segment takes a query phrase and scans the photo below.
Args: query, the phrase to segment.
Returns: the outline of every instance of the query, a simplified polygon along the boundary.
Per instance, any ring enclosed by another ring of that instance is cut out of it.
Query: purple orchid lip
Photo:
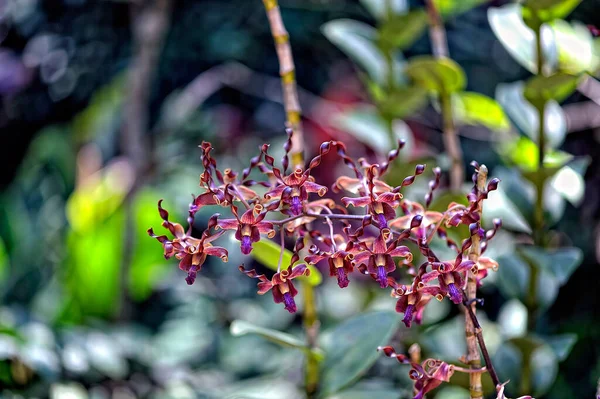
[[[252,244],[251,240],[249,236],[243,236],[241,242],[241,252],[246,255],[250,254],[250,253],[252,250]]]
[[[405,327],[410,327],[411,325],[413,313],[414,305],[408,305],[404,313],[403,323],[407,326]]]
[[[344,288],[348,286],[349,282],[349,280],[347,276],[343,267],[339,267],[338,269],[337,267],[338,280],[338,284],[340,288]]]
[[[289,292],[286,292],[283,296],[286,311],[287,309],[289,313],[294,313],[297,311],[297,307],[293,297],[292,296]]]
[[[454,283],[449,283],[451,284],[448,284],[449,295],[452,301],[457,304],[462,302],[462,296],[460,292]]]
[[[291,204],[290,208],[291,212],[294,216],[300,215],[302,212],[302,204],[299,197],[294,195],[291,199]]]
[[[387,274],[384,266],[379,266],[377,269],[377,280],[382,288],[386,288],[388,285],[387,278]]]
[[[378,220],[380,229],[388,228],[387,220],[386,219],[384,214],[378,214]]]

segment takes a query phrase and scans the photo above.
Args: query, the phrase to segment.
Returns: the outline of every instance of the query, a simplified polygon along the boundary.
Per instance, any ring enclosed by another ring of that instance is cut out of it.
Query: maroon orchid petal
[[[239,222],[237,219],[220,219],[217,224],[216,228],[219,229],[229,230],[233,230],[238,228]]]
[[[207,255],[216,256],[220,258],[223,262],[227,262],[228,260],[228,252],[225,248],[212,246],[206,246],[203,252]]]
[[[269,222],[262,221],[255,224],[255,226],[258,230],[260,234],[266,234],[268,238],[272,238],[276,235],[273,224]]]
[[[287,187],[286,185],[281,184],[264,194],[264,198],[268,200],[274,199],[276,198],[280,198],[283,192]]]
[[[317,193],[321,198],[325,195],[327,191],[327,187],[318,184],[313,182],[307,181],[303,184],[303,186],[309,194],[310,193]]]
[[[371,202],[371,198],[368,196],[364,196],[362,197],[355,197],[357,198],[349,197],[343,197],[341,200],[343,204],[347,207],[351,205],[355,207],[363,207],[369,205]]]
[[[300,276],[309,276],[310,274],[310,269],[304,264],[299,264],[294,267],[291,271],[287,277],[287,279],[293,279]]]

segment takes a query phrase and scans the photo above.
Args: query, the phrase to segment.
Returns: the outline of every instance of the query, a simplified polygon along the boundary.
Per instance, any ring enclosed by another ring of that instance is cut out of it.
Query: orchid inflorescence
[[[412,184],[425,170],[425,165],[416,165],[413,175],[406,177],[399,186],[393,187],[382,180],[404,145],[402,140],[387,156],[384,162],[371,164],[364,157],[356,161],[347,155],[345,144],[340,141],[328,141],[321,144],[318,153],[305,168],[298,164],[288,173],[293,132],[289,130],[280,167],[276,167],[274,158],[268,153],[269,145],[262,145],[258,154],[250,160],[250,165],[240,173],[227,169],[221,171],[212,155],[213,147],[208,141],[201,144],[203,171],[200,177],[201,194],[194,197],[188,211],[188,230],[169,220],[169,213],[158,203],[159,214],[173,238],[155,235],[151,228],[147,232],[163,245],[165,258],[177,257],[180,269],[187,273],[186,282],[192,285],[208,256],[217,256],[224,262],[228,261],[228,250],[212,244],[229,230],[233,232],[243,254],[251,254],[254,243],[280,235],[281,249],[277,271],[271,278],[240,265],[238,269],[249,277],[258,279],[258,294],[272,293],[275,303],[282,303],[291,314],[298,310],[294,298],[298,292],[292,280],[310,274],[309,266],[321,263],[328,266],[330,276],[335,277],[340,288],[348,287],[352,273],[356,272],[369,276],[383,288],[391,288],[391,296],[397,298],[396,311],[404,314],[403,321],[408,328],[412,322],[421,323],[426,305],[434,298],[440,301],[447,297],[456,304],[469,305],[465,290],[468,272],[472,272],[479,286],[489,269],[496,270],[499,265],[492,259],[478,255],[476,259],[469,259],[468,255],[475,240],[482,255],[501,226],[501,220],[495,219],[491,230],[485,231],[482,227],[481,215],[482,203],[498,187],[499,179],[492,179],[485,185],[478,184],[479,165],[474,161],[473,188],[467,195],[467,205],[452,202],[443,213],[430,210],[435,190],[440,186],[441,170],[435,167],[423,204],[403,198],[402,189]],[[443,381],[447,381],[457,366],[430,359],[421,365],[412,364],[416,390],[422,395]],[[339,201],[325,197],[329,188],[316,182],[313,172],[328,154],[335,155],[353,172],[352,176],[339,176],[331,188],[332,193],[344,195]],[[222,218],[218,213],[209,218],[207,227],[199,238],[191,236],[195,213],[205,206],[225,207],[231,211],[233,218]],[[429,244],[437,237],[455,253],[452,259],[440,260]],[[449,237],[447,230],[461,225],[468,226],[469,235],[459,244]],[[289,265],[282,264],[286,236],[296,238]],[[405,243],[418,249],[425,260],[419,265],[413,264],[414,255]],[[405,268],[408,279],[402,284],[397,278],[397,268]],[[383,352],[405,362],[405,358],[386,348]],[[324,221],[328,227],[324,232],[317,228],[316,221]],[[359,211],[351,214],[348,209]]]
[[[404,145],[402,140],[382,164],[370,164],[363,158],[355,161],[346,154],[346,147],[340,140],[321,143],[318,155],[313,158],[305,169],[298,166],[288,174],[292,134],[289,130],[281,169],[275,166],[274,158],[268,153],[269,145],[261,145],[259,153],[240,174],[229,169],[219,170],[215,159],[211,154],[213,147],[208,141],[201,144],[203,171],[200,177],[201,194],[193,198],[188,211],[188,230],[169,220],[169,215],[159,200],[158,209],[164,225],[174,237],[156,236],[151,228],[147,232],[163,245],[165,258],[177,257],[180,269],[187,272],[187,283],[192,285],[208,256],[216,256],[226,263],[229,256],[225,248],[214,246],[213,242],[228,230],[232,230],[243,254],[250,254],[254,243],[266,237],[273,238],[279,229],[280,234],[295,237],[296,242],[291,263],[270,278],[251,270],[239,269],[249,276],[259,280],[259,295],[271,290],[275,302],[284,304],[287,311],[296,312],[294,300],[297,291],[291,279],[311,273],[306,264],[295,264],[301,258],[300,252],[310,243],[303,259],[309,265],[327,262],[330,276],[335,277],[341,289],[347,287],[354,270],[370,276],[383,288],[392,287],[391,295],[397,299],[396,311],[404,314],[403,322],[409,327],[413,321],[421,323],[424,307],[433,298],[440,300],[447,297],[456,304],[462,303],[467,271],[475,272],[479,285],[489,269],[497,269],[497,262],[483,256],[476,262],[464,258],[475,234],[480,237],[482,254],[501,225],[500,220],[495,220],[493,229],[486,232],[481,227],[480,205],[498,185],[498,179],[491,179],[485,191],[477,190],[477,184],[467,196],[468,205],[451,203],[445,213],[428,210],[442,175],[439,168],[433,168],[434,179],[430,182],[424,205],[404,198],[401,191],[425,171],[425,165],[416,165],[413,175],[406,177],[398,187],[392,187],[382,179]],[[339,176],[331,188],[333,192],[351,194],[341,198],[341,205],[331,198],[323,198],[328,191],[327,187],[316,182],[311,172],[321,164],[322,158],[333,151],[352,171],[354,176]],[[213,214],[200,238],[191,236],[195,213],[205,206],[228,207],[235,218],[221,218],[219,214]],[[454,259],[441,261],[430,247],[430,242],[437,235],[457,254]],[[447,229],[461,225],[469,225],[470,236],[458,244],[448,237]],[[405,243],[414,243],[426,260],[420,266],[413,265],[413,255]],[[410,280],[408,284],[400,284],[393,275],[398,267],[405,267]],[[316,220],[324,220],[329,226],[329,233],[323,233],[313,226]],[[260,182],[249,177],[255,170],[264,177]],[[474,161],[473,182],[477,180],[478,166]],[[348,208],[360,209],[362,214],[349,214]],[[256,187],[264,187],[265,193],[259,196]],[[335,221],[342,226],[336,232]]]

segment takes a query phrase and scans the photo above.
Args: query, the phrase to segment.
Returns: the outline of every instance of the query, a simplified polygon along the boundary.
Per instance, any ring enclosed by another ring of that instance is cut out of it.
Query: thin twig
[[[475,335],[475,328],[473,323],[469,314],[465,314],[465,332],[467,347],[467,351],[466,360],[470,367],[477,370],[481,368],[481,361]],[[471,310],[473,314],[476,314],[476,301],[477,283],[476,274],[470,270],[467,273],[467,282],[466,293],[467,301],[465,306]],[[469,392],[472,399],[483,399],[482,373],[475,373],[470,374],[470,381]],[[474,261],[477,268],[481,251],[479,234],[475,233],[471,238],[472,244],[469,250],[469,260]],[[481,165],[477,172],[477,179],[476,184],[479,192],[484,192],[486,189],[488,170],[485,165]],[[482,204],[480,201],[477,213],[481,216],[482,212]]]
[[[443,122],[443,138],[445,150],[450,158],[451,163],[450,170],[450,186],[452,190],[458,192],[464,180],[463,154],[457,134],[452,111],[452,100],[451,95],[442,88],[439,97]],[[429,31],[433,54],[437,58],[447,58],[449,55],[446,34],[442,19],[432,0],[426,0],[426,7],[430,26]]]
[[[476,315],[471,307],[467,305],[468,303],[468,299],[465,293],[463,291],[463,304],[469,315],[474,326],[475,330],[475,334],[485,361],[486,367],[489,373],[493,383],[495,387],[500,386],[500,381],[496,372],[492,364],[482,333],[482,329]]]
[[[295,68],[291,47],[289,41],[289,36],[283,22],[277,0],[263,0],[271,31],[275,44],[280,67],[280,72],[286,115],[286,123],[294,133],[292,137],[292,151],[291,156],[293,168],[304,167],[304,140],[301,119],[301,112],[296,85]]]
[[[150,159],[150,149],[145,139],[149,123],[149,106],[152,80],[155,75],[160,54],[168,28],[171,11],[171,0],[156,0],[144,6],[137,4],[131,4],[131,21],[134,52],[128,74],[128,85],[127,96],[121,139],[122,150],[132,164],[134,175],[134,182],[125,199],[125,210],[126,216],[124,232],[124,241],[122,261],[120,272],[121,314],[121,318],[126,318],[128,311],[128,286],[130,265],[133,253],[132,249],[135,244],[135,214],[134,203],[136,194],[145,179]]]

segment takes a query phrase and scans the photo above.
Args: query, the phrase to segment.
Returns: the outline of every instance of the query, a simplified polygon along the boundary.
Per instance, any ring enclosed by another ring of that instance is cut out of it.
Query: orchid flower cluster
[[[272,277],[239,267],[248,277],[259,279],[258,294],[264,294],[271,290],[275,302],[284,304],[285,309],[293,313],[298,309],[293,298],[298,294],[293,279],[310,274],[308,266],[321,263],[328,266],[330,276],[336,278],[340,288],[347,288],[354,272],[370,276],[383,288],[391,288],[391,295],[397,299],[396,311],[404,314],[403,322],[408,328],[413,321],[420,324],[426,304],[433,298],[441,301],[446,297],[458,305],[463,302],[466,273],[471,270],[475,273],[479,285],[489,269],[497,269],[497,262],[483,256],[476,262],[466,259],[465,255],[471,246],[473,236],[479,235],[482,254],[502,223],[495,221],[493,229],[484,232],[481,225],[480,205],[498,185],[498,179],[490,180],[485,191],[477,190],[477,183],[467,196],[468,205],[451,203],[445,212],[436,212],[428,209],[432,201],[434,192],[440,184],[441,171],[436,167],[423,205],[403,198],[402,189],[412,184],[425,170],[425,165],[416,165],[413,175],[407,176],[399,186],[393,187],[382,180],[404,145],[402,140],[387,156],[384,162],[371,164],[362,158],[355,161],[347,155],[345,144],[339,141],[322,142],[318,153],[305,168],[298,166],[288,174],[292,133],[288,130],[288,138],[284,145],[285,154],[281,161],[281,168],[275,166],[274,158],[268,153],[269,145],[261,145],[259,154],[250,160],[250,165],[240,173],[227,169],[221,171],[212,155],[213,147],[208,141],[201,144],[203,171],[200,178],[201,194],[194,198],[189,208],[187,231],[179,224],[170,221],[168,212],[158,202],[158,209],[164,226],[174,237],[158,236],[149,228],[148,233],[163,245],[165,258],[174,257],[179,260],[179,268],[187,273],[186,283],[193,284],[208,256],[216,256],[226,263],[228,259],[227,249],[212,244],[227,231],[232,231],[243,254],[250,254],[256,241],[275,237],[279,230],[283,252],[285,235],[297,238],[291,262],[282,269],[281,260],[277,271]],[[335,154],[351,171],[352,176],[339,176],[331,188],[333,193],[342,195],[340,202],[325,197],[329,188],[316,182],[313,172],[329,153]],[[209,219],[207,227],[199,238],[191,236],[195,213],[206,205],[229,208],[234,218],[222,218],[216,213]],[[429,246],[435,235],[443,240],[456,254],[455,258],[441,261]],[[448,237],[447,229],[462,224],[469,225],[470,236],[458,244]],[[419,266],[413,264],[414,257],[406,243],[413,243],[426,260]],[[317,220],[325,221],[329,227],[328,233],[321,232],[315,225]],[[406,269],[407,283],[398,282],[396,270]],[[473,182],[477,179],[478,165],[474,163]],[[259,180],[250,179],[252,172],[263,177]],[[296,264],[302,256],[305,263]],[[264,194],[260,195],[257,188],[262,188]]]

